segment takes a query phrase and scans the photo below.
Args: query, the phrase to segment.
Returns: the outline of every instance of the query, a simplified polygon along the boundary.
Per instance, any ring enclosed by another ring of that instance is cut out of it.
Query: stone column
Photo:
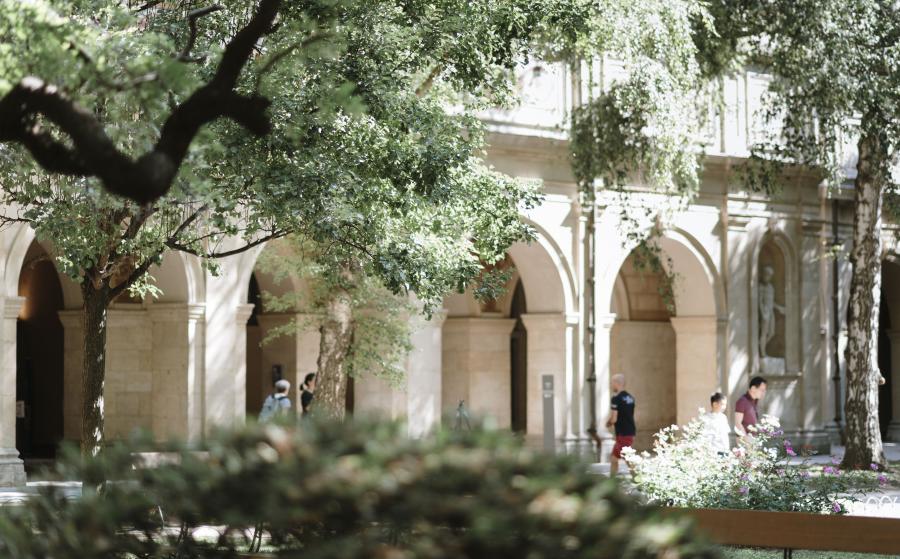
[[[106,344],[106,367],[104,389],[104,410],[105,416],[104,433],[107,440],[124,439],[137,429],[152,430],[153,426],[153,327],[146,309],[141,304],[121,303],[114,306],[107,311],[108,326]]]
[[[597,429],[600,437],[605,440],[613,440],[613,434],[607,429],[605,424],[610,412],[610,401],[611,397],[610,380],[612,374],[610,370],[611,362],[611,341],[612,329],[616,320],[616,314],[605,314],[597,317],[596,323],[595,346],[595,364],[596,384],[595,388],[596,400]],[[608,454],[612,447],[611,445],[605,445],[603,451]]]
[[[237,304],[235,311],[235,342],[232,353],[232,369],[235,373],[226,386],[221,387],[222,391],[231,390],[233,399],[230,403],[232,412],[233,425],[237,426],[244,422],[246,414],[246,325],[253,311],[254,304]]]
[[[717,340],[718,322],[715,316],[699,316],[695,317],[674,317],[670,319],[676,335],[676,420],[678,424],[684,424],[698,416],[698,407],[709,407],[709,395],[718,388],[717,358]]]
[[[205,306],[201,304],[176,304],[156,303],[151,306],[149,312],[152,325],[152,428],[154,436],[159,440],[175,437],[191,441],[199,440],[203,433],[203,359]]]
[[[446,311],[441,311],[434,314],[431,319],[422,323],[414,331],[411,339],[413,347],[407,361],[407,414],[409,434],[413,438],[425,436],[440,425],[442,413],[442,336],[443,326],[446,319]]]
[[[892,330],[888,331],[891,347],[891,368],[892,404],[893,416],[890,421],[886,435],[886,440],[896,442],[900,442],[900,330]]]
[[[83,365],[82,310],[64,310],[57,312],[64,329],[64,375],[63,408],[64,417],[63,424],[64,439],[71,442],[81,441],[81,417],[82,385],[81,373]]]
[[[442,374],[442,404],[445,412],[452,413],[456,408],[460,400],[465,400],[465,404],[473,418],[489,418],[499,428],[511,428],[511,389],[510,336],[515,323],[515,319],[474,317],[451,317],[446,320],[443,330]]]
[[[17,357],[17,321],[18,315],[25,301],[25,297],[6,297],[4,301],[3,314],[3,353],[0,365],[0,487],[16,487],[25,485],[26,481],[24,465],[16,448],[16,403]]]
[[[541,380],[544,375],[554,376],[555,437],[562,437],[567,434],[567,430],[568,406],[571,401],[571,382],[572,374],[569,350],[572,333],[564,313],[545,313],[543,314],[523,314],[521,318],[528,334],[527,353],[527,425],[526,432],[531,436],[541,435],[543,431],[543,409]]]

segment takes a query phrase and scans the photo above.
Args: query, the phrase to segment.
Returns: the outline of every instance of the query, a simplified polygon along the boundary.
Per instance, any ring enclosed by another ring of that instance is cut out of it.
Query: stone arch
[[[721,282],[712,259],[695,237],[681,228],[669,228],[658,238],[664,269],[674,276],[673,299],[668,306],[656,289],[663,278],[648,277],[645,283],[624,276],[634,244],[612,251],[612,259],[619,267],[613,277],[608,273],[612,265],[601,266],[600,291],[598,299],[598,374],[598,405],[606,407],[609,397],[609,379],[611,374],[620,372],[632,377],[631,385],[637,401],[638,447],[649,447],[654,432],[670,423],[685,423],[696,416],[698,407],[708,405],[708,394],[720,388],[722,381],[720,367],[724,336],[725,297]],[[646,344],[647,339],[655,340],[651,347]]]
[[[571,432],[576,363],[576,338],[574,328],[577,323],[573,275],[562,252],[542,228],[532,223],[537,231],[536,239],[530,243],[516,243],[507,251],[519,278],[509,286],[513,290],[520,281],[528,311],[514,318],[510,317],[513,294],[509,293],[496,312],[483,312],[470,293],[450,295],[444,300],[448,313],[443,330],[442,389],[442,407],[447,412],[454,410],[460,400],[464,400],[475,415],[492,417],[500,427],[511,427],[511,359],[511,336],[519,319],[527,336],[526,364],[526,408],[525,431],[528,436],[540,437],[544,430],[541,385],[543,376],[552,376],[554,385],[554,434],[559,438]]]
[[[246,255],[246,261],[253,264],[241,267],[242,288],[244,295],[242,302],[249,311],[246,320],[246,383],[245,412],[250,418],[257,415],[265,398],[272,390],[273,383],[280,378],[290,381],[292,386],[291,401],[296,405],[299,401],[299,388],[305,373],[316,371],[319,346],[318,318],[307,309],[300,307],[290,311],[266,309],[262,294],[267,293],[278,297],[292,293],[311,294],[311,288],[305,281],[294,275],[279,279],[257,267],[261,256],[267,251],[290,252],[290,247],[284,242],[272,241]],[[275,337],[269,337],[273,331],[292,323],[298,324],[298,330]]]
[[[61,279],[51,255],[32,235],[31,243],[22,260],[18,275],[17,298],[7,300],[21,304],[16,322],[15,338],[12,348],[16,371],[16,398],[21,416],[16,418],[16,447],[24,458],[54,458],[64,434],[64,388],[65,382],[64,359],[64,331],[59,312],[65,308]]]

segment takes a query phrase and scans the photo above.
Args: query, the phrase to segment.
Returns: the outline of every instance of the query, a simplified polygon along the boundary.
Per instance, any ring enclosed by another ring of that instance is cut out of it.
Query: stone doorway
[[[50,256],[36,241],[31,243],[19,277],[18,294],[25,299],[16,324],[16,446],[26,463],[26,468],[38,462],[55,458],[59,444],[63,438],[64,420],[63,400],[64,380],[64,331],[58,312],[64,308],[63,293],[58,274]]]

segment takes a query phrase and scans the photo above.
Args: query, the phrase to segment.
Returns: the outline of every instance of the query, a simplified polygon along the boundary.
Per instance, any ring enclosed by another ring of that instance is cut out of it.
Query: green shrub
[[[867,492],[876,491],[884,476],[875,477],[873,473],[841,471],[837,466],[841,461],[833,459],[831,465],[817,466],[810,463],[810,454],[803,455],[799,464],[790,463],[798,454],[784,434],[775,418],[765,415],[751,437],[745,437],[727,456],[720,456],[710,444],[702,421],[695,420],[682,428],[671,426],[657,433],[653,453],[638,453],[628,448],[623,455],[632,473],[632,479],[637,489],[649,502],[662,505],[695,508],[721,508],[842,514],[847,512],[847,504],[857,500]]]
[[[261,525],[269,538],[265,548],[282,557],[325,558],[536,558],[701,558],[718,556],[709,547],[695,542],[687,525],[679,519],[663,519],[621,492],[615,483],[586,474],[583,463],[526,450],[512,436],[481,431],[467,434],[441,433],[424,441],[409,440],[399,425],[378,423],[309,424],[298,427],[279,425],[254,426],[210,437],[201,449],[169,448],[168,459],[153,467],[134,467],[133,444],[108,448],[100,458],[84,461],[70,454],[57,474],[85,480],[85,495],[70,502],[49,490],[19,508],[0,511],[0,557],[20,559],[167,558],[232,557],[246,548],[254,527]],[[222,537],[204,538],[194,531],[201,526],[216,526]]]

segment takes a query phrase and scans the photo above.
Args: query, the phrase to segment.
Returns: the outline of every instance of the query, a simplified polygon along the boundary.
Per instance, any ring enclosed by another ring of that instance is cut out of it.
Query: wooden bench
[[[869,517],[741,510],[665,508],[665,514],[686,516],[693,519],[697,528],[713,542],[722,545],[733,545],[785,549],[785,557],[790,557],[792,550],[815,550],[900,555],[900,519]]]

